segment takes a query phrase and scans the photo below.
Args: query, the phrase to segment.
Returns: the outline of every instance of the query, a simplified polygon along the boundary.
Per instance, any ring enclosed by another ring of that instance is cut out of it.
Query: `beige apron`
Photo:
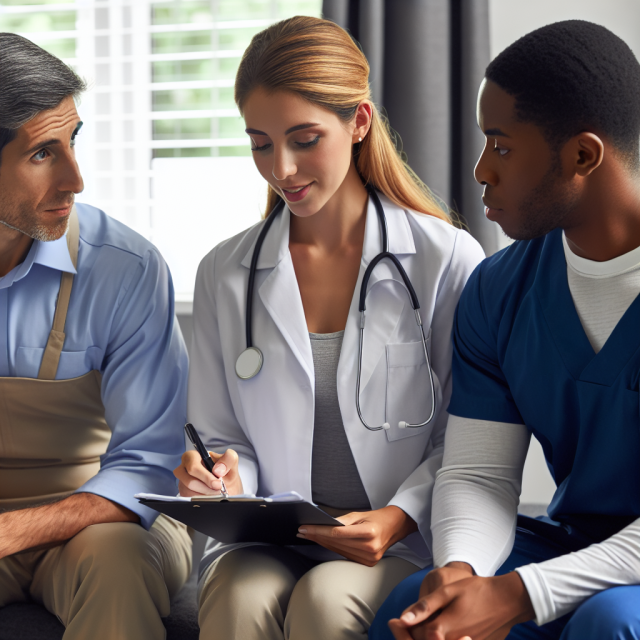
[[[97,473],[100,467],[100,456],[105,453],[111,434],[104,416],[105,412],[101,397],[101,374],[94,370],[79,378],[55,381],[65,337],[64,331],[74,275],[63,271],[53,325],[45,350],[37,379],[9,377],[0,379],[0,510],[21,508],[65,497],[77,489]],[[76,268],[79,242],[79,225],[75,206],[71,213],[67,241],[72,262]]]

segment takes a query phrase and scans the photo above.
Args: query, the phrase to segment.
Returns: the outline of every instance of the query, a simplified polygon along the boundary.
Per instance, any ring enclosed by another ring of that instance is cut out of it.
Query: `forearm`
[[[522,472],[530,438],[529,431],[521,425],[480,421],[451,416],[446,434],[445,455],[434,489],[432,524],[435,566],[440,567],[454,561],[466,562],[481,576],[491,576],[509,554],[513,541]]]
[[[528,591],[534,607],[537,624],[545,624],[570,612],[592,595],[609,588],[640,583],[640,518],[618,533],[601,543],[592,545],[578,552],[568,554],[537,564],[528,565],[517,570]]]
[[[95,524],[115,522],[126,522],[139,523],[139,517],[128,509],[96,495],[88,493],[78,493],[59,502],[38,507],[8,512],[0,514],[0,558],[30,549],[52,547],[67,541],[88,526]]]

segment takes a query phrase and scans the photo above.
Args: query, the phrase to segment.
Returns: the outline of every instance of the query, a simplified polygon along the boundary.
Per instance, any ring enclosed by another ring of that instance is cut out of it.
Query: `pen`
[[[215,463],[204,446],[195,428],[191,423],[187,423],[184,427],[188,437],[200,455],[205,466],[210,473],[213,473],[213,468]],[[228,499],[229,495],[226,490],[225,484],[223,479],[219,477],[221,484],[221,494],[223,498]]]

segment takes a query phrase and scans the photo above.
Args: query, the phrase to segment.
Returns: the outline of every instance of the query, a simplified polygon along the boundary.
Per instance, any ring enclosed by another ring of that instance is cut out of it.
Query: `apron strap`
[[[59,362],[65,339],[64,331],[74,277],[74,273],[62,272],[61,281],[53,324],[44,353],[37,379],[48,380],[55,380]],[[79,242],[79,224],[75,204],[69,216],[69,226],[67,234],[67,241],[70,257],[74,267],[77,268],[77,261]]]

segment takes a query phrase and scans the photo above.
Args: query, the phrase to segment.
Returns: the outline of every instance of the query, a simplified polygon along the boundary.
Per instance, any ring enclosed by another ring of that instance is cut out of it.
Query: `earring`
[[[362,142],[362,137],[359,137],[359,142]]]

